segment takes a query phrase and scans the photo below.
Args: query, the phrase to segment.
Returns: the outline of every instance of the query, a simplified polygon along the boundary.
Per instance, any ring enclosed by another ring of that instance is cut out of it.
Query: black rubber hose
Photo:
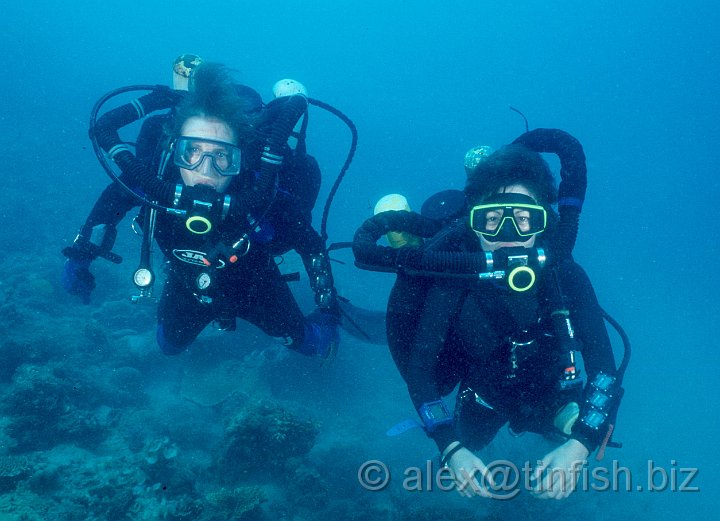
[[[376,243],[387,231],[388,223],[398,216],[384,215],[389,213],[397,214],[400,212],[384,212],[368,219],[359,227],[354,236],[352,246],[353,251],[357,265],[364,269],[379,271],[396,271],[398,262],[398,254],[399,250],[388,246],[381,246]],[[399,225],[394,228],[399,229]]]
[[[561,182],[559,192],[559,205],[569,205],[581,208],[583,203],[587,186],[587,176],[586,159],[582,146],[578,140],[568,133],[559,129],[546,129],[540,128],[525,133],[516,139],[514,143],[520,144],[540,153],[554,153],[559,157],[561,164]]]
[[[568,258],[573,250],[577,237],[579,226],[579,218],[584,201],[587,185],[587,171],[585,154],[579,141],[567,132],[557,129],[535,129],[525,133],[516,139],[514,143],[520,144],[539,153],[553,153],[557,155],[561,164],[558,208],[560,216],[557,238],[551,249],[557,259]]]
[[[463,275],[476,275],[487,270],[486,257],[484,253],[447,252],[443,251],[425,251],[409,248],[402,248],[398,257],[398,269],[411,270],[427,274],[436,273],[443,273]]]
[[[91,112],[89,126],[89,136],[95,153],[101,165],[110,178],[143,204],[147,205],[162,211],[168,210],[164,206],[156,204],[148,200],[144,196],[137,193],[123,182],[112,169],[102,149],[101,142],[107,150],[112,146],[122,144],[117,131],[123,124],[127,124],[138,119],[137,109],[129,104],[124,105],[118,109],[113,109],[110,113],[116,111],[115,115],[104,120],[102,125],[98,128],[98,114],[100,110],[108,100],[121,94],[134,91],[152,91],[159,86],[149,85],[135,85],[116,89],[102,96],[95,104]],[[145,174],[140,170],[145,168],[142,164],[126,165],[125,167],[133,170],[133,176],[139,177]],[[129,157],[135,157],[128,152]]]
[[[284,148],[297,122],[307,109],[307,99],[300,94],[288,97],[279,98],[273,103],[282,103],[282,106],[278,109],[270,127],[261,158],[258,178],[251,188],[243,190],[238,197],[234,198],[231,213],[242,216],[249,215],[257,217],[265,212],[274,199],[277,176],[282,165]]]
[[[118,133],[119,129],[141,119],[152,107],[163,108],[160,103],[151,101],[153,94],[149,94],[109,111],[96,120],[91,127],[91,132],[102,148],[108,151],[116,144],[122,143]],[[141,187],[147,196],[165,205],[170,204],[174,193],[174,186],[168,182],[162,181],[148,168],[128,150],[122,150],[113,155],[113,160],[131,183]],[[165,100],[170,100],[161,92],[160,97]]]
[[[272,122],[268,132],[269,136],[269,141],[268,146],[272,148],[276,148],[275,152],[281,151],[291,134],[296,124],[307,109],[307,98],[302,95],[294,95],[276,99],[272,103],[282,102],[282,106]]]
[[[343,121],[348,127],[351,133],[351,144],[345,161],[328,195],[323,211],[320,231],[323,244],[325,244],[328,238],[327,229],[327,224],[330,208],[337,191],[353,159],[357,148],[358,136],[357,128],[349,117],[334,107],[326,103],[316,99],[310,98],[308,102],[331,113]]]
[[[157,200],[163,205],[167,206],[171,205],[175,194],[175,184],[161,179],[154,174],[143,162],[138,159],[129,151],[122,151],[114,156],[114,161],[126,177],[134,184],[139,185],[150,199]]]
[[[434,273],[476,274],[487,270],[485,254],[481,252],[474,253],[437,251],[411,247],[395,248],[376,245],[377,241],[386,233],[394,231],[404,231],[420,237],[427,238],[434,236],[440,231],[441,223],[424,217],[418,213],[403,211],[386,211],[378,214],[366,220],[356,232],[353,241],[353,250],[357,264],[360,268],[381,271],[395,271],[399,270]]]
[[[621,338],[624,348],[624,355],[620,365],[619,366],[617,372],[617,382],[621,385],[632,354],[630,339],[620,324],[603,309],[601,307],[601,312],[604,319],[614,327]]]

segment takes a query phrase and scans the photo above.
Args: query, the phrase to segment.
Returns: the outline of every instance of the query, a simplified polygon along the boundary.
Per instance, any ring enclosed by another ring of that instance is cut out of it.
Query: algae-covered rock
[[[253,478],[258,475],[276,475],[287,471],[297,465],[299,460],[308,454],[314,445],[319,431],[319,424],[315,421],[290,412],[275,402],[265,401],[246,410],[232,419],[226,431],[217,463],[221,475],[226,482]]]
[[[287,488],[288,497],[295,506],[308,510],[312,512],[316,512],[326,507],[329,497],[329,492],[328,487],[321,475],[316,469],[310,468],[305,466],[301,466],[294,471],[290,478]]]
[[[139,465],[142,469],[150,483],[159,483],[167,495],[175,497],[176,496],[195,495],[195,484],[197,477],[195,473],[183,463],[178,460],[180,449],[168,436],[147,439],[141,454],[142,459]]]
[[[171,442],[169,438],[165,436],[157,439],[149,440],[146,443],[143,452],[144,458],[147,463],[151,465],[155,465],[159,462],[166,462],[175,458],[178,453],[178,449],[175,443]]]
[[[212,513],[206,513],[205,519],[208,521],[223,520],[247,520],[257,519],[261,518],[260,504],[267,500],[265,494],[261,488],[256,486],[243,486],[245,487],[224,488],[211,492],[206,495],[207,504],[212,508]]]
[[[18,483],[29,475],[32,469],[31,460],[25,456],[0,456],[0,494],[12,491]]]

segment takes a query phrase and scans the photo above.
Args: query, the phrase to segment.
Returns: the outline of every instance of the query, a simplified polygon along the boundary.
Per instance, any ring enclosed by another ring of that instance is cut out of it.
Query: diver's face
[[[211,187],[220,193],[224,193],[228,188],[232,180],[232,176],[220,175],[214,166],[211,157],[223,153],[222,143],[234,144],[237,142],[235,133],[225,122],[215,118],[197,117],[187,119],[181,129],[181,135],[210,140],[221,143],[204,142],[199,139],[196,144],[199,154],[207,154],[202,159],[202,163],[194,169],[179,168],[182,179],[185,185],[190,186],[203,185]]]
[[[535,243],[537,234],[533,234],[529,239],[523,242],[492,242],[487,239],[476,231],[476,233],[480,241],[483,251],[493,252],[501,248],[516,247],[532,248]],[[498,193],[509,194],[519,194],[524,195],[536,200],[535,196],[523,185],[518,184],[514,184],[501,189]],[[529,212],[519,210],[515,213],[514,217],[520,232],[527,232],[529,229],[529,220],[530,216]],[[487,213],[487,227],[488,231],[494,231],[492,227],[501,225],[503,216],[501,215],[495,215],[491,212]],[[491,202],[492,196],[487,200]]]

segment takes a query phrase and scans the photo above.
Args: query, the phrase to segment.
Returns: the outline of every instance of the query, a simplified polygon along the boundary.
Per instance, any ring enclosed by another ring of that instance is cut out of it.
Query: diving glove
[[[89,304],[90,300],[90,295],[96,285],[94,277],[89,270],[89,266],[91,261],[89,258],[83,259],[70,257],[66,260],[61,277],[61,282],[63,287],[68,293],[79,296],[84,304]]]
[[[117,264],[122,263],[122,257],[111,251],[117,234],[116,227],[109,225],[98,225],[94,227],[84,226],[74,241],[72,246],[63,249],[62,253],[67,259],[63,269],[61,281],[63,287],[68,293],[78,295],[85,304],[89,303],[90,295],[95,286],[94,277],[89,270],[90,263],[99,256]]]
[[[325,360],[332,357],[335,353],[339,344],[339,317],[322,309],[318,309],[306,317],[305,324],[305,335],[302,345],[296,350],[305,356],[317,356]]]

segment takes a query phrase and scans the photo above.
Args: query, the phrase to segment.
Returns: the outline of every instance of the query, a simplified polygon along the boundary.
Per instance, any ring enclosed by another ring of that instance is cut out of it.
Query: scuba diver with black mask
[[[119,263],[121,259],[112,252],[116,225],[133,206],[143,205],[144,263],[135,273],[134,281],[141,291],[155,280],[146,255],[154,237],[171,266],[159,306],[157,340],[166,355],[183,352],[209,322],[215,321],[220,329],[234,330],[235,317],[243,318],[302,354],[327,358],[338,346],[338,317],[331,275],[319,235],[311,228],[308,210],[297,210],[309,217],[301,224],[296,223],[294,242],[280,246],[263,232],[264,240],[255,240],[263,225],[276,213],[272,206],[279,203],[278,184],[298,162],[317,168],[310,183],[319,185],[319,170],[313,159],[297,158],[286,142],[308,106],[304,95],[285,95],[265,107],[254,90],[235,84],[224,67],[185,60],[173,70],[187,72],[190,88],[188,93],[156,86],[151,93],[96,118],[99,107],[112,95],[105,96],[95,107],[91,121],[91,138],[103,165],[116,182],[105,190],[72,246],[62,252],[68,257],[63,276],[65,288],[87,302],[95,282],[88,268],[91,261],[100,256]],[[274,261],[274,254],[292,247],[301,253],[316,293],[317,310],[305,319]],[[119,137],[118,130],[150,113],[167,109],[171,112],[145,119],[134,153]],[[113,175],[102,150],[120,167],[121,176]]]
[[[580,468],[590,453],[599,448],[600,458],[610,439],[623,390],[621,384],[629,356],[629,342],[621,368],[617,368],[603,318],[619,328],[601,309],[587,275],[571,258],[586,186],[584,153],[578,141],[568,134],[555,129],[536,129],[469,167],[463,211],[445,222],[406,212],[386,212],[367,220],[355,235],[354,250],[359,267],[399,273],[387,309],[387,336],[392,356],[406,384],[427,435],[435,441],[441,453],[441,464],[452,469],[457,488],[465,496],[495,497],[492,476],[484,462],[474,453],[491,442],[500,428],[507,423],[512,433],[535,432],[560,443],[533,468],[533,492],[540,498],[564,499],[574,491]],[[380,236],[392,231],[424,238],[422,246],[394,249],[374,244]],[[554,152],[561,158],[560,216],[552,207],[559,200],[554,177],[539,152]],[[457,388],[454,414],[442,399]],[[583,369],[575,357],[582,355]]]

